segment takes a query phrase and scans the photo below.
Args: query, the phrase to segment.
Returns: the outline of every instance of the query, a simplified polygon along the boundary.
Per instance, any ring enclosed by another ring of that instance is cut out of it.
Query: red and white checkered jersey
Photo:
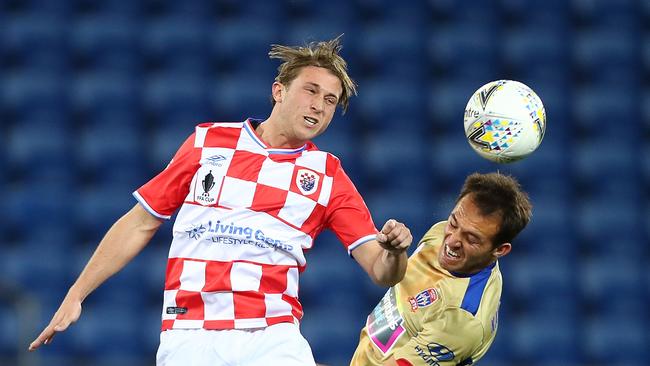
[[[166,274],[162,330],[187,328],[223,329],[264,327],[281,322],[298,322],[302,317],[302,307],[298,299],[298,275],[306,266],[304,252],[311,248],[317,235],[325,228],[332,230],[349,251],[375,237],[377,230],[362,198],[342,168],[339,160],[331,154],[321,151],[311,142],[297,149],[277,149],[268,147],[256,134],[250,120],[238,123],[201,123],[180,148],[165,170],[134,192],[136,199],[154,216],[167,220],[180,207],[174,226]]]

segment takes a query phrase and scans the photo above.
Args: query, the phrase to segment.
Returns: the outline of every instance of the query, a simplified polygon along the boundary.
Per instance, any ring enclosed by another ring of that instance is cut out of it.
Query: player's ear
[[[497,259],[506,255],[511,252],[512,247],[511,243],[503,243],[499,245],[493,250],[493,254],[495,257]]]
[[[272,84],[272,96],[275,102],[281,102],[283,97],[284,87],[284,85],[277,81]]]

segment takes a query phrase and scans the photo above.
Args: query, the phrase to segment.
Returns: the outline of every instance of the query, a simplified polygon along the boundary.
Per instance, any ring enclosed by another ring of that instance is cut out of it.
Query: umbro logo
[[[225,156],[221,155],[215,155],[205,159],[205,162],[206,164],[220,167],[227,158]]]

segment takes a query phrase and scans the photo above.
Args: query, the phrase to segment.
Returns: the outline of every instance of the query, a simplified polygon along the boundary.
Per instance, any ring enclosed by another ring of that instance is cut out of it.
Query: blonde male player
[[[531,206],[527,196],[513,178],[496,173],[471,175],[466,180],[453,210],[447,221],[435,224],[424,236],[408,262],[407,272],[403,280],[390,289],[368,317],[351,364],[355,366],[382,365],[425,365],[450,366],[471,365],[485,354],[494,340],[498,322],[498,310],[501,293],[502,280],[497,260],[510,252],[512,239],[530,222]]]

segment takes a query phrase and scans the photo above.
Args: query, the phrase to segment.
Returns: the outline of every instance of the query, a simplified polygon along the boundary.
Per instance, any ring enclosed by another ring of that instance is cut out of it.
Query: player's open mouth
[[[451,250],[447,245],[444,246],[445,252],[445,253],[447,256],[453,258],[451,259],[456,259],[460,258],[460,254]]]
[[[309,125],[314,126],[318,123],[318,120],[314,118],[306,116],[303,116],[304,119]]]

